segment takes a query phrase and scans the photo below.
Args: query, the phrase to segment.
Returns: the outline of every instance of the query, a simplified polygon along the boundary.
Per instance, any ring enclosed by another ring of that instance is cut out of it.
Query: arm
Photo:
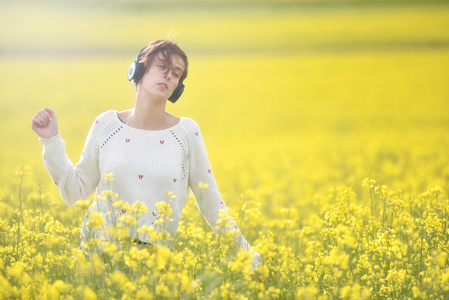
[[[219,213],[221,209],[227,211],[226,206],[219,191],[211,169],[203,139],[198,125],[196,124],[193,132],[189,133],[190,141],[190,161],[189,184],[201,213],[215,232],[218,233],[216,226],[217,222],[220,218]],[[241,233],[236,239],[236,244],[246,250],[252,251],[251,247]],[[256,251],[254,254],[254,259],[252,263],[253,269],[257,268],[262,259]],[[206,183],[209,185],[206,189],[202,189],[198,186],[199,182]],[[238,229],[237,225],[234,219],[231,216],[231,220],[234,228],[230,229]]]
[[[37,113],[33,119],[32,124],[32,128],[40,137],[39,139],[44,146],[43,153],[44,164],[53,180],[60,191],[62,198],[69,206],[74,207],[77,199],[86,199],[93,193],[100,180],[98,138],[99,131],[94,122],[86,140],[84,150],[79,162],[74,166],[67,156],[65,149],[65,144],[58,132],[57,118],[52,109],[45,108]]]

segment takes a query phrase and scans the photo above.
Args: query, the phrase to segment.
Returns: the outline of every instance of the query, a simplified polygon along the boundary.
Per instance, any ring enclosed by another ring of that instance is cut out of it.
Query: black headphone
[[[132,63],[129,68],[128,74],[127,76],[129,81],[134,81],[132,82],[138,83],[143,76],[145,71],[144,69],[144,65],[143,64],[139,62],[140,54],[147,48],[145,47],[138,53],[135,59]],[[179,99],[183,92],[185,88],[185,85],[181,82],[180,81],[178,85],[175,89],[172,94],[172,95],[167,99],[173,103],[174,103]]]

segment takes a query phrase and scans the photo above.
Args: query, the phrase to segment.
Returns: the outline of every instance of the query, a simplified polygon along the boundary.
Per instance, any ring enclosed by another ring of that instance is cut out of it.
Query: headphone
[[[139,58],[141,53],[147,48],[145,46],[137,55],[135,59],[131,64],[128,71],[128,75],[127,76],[129,81],[135,82],[138,83],[143,76],[145,71],[144,66],[143,64],[139,62]],[[185,85],[181,82],[180,81],[178,85],[175,89],[172,94],[172,95],[167,99],[173,103],[174,103],[179,99],[183,92],[185,88]]]

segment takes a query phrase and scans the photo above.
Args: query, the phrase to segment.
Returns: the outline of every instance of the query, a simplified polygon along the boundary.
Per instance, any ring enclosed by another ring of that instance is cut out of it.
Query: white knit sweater
[[[148,207],[148,213],[140,217],[138,226],[152,226],[156,218],[153,214],[157,202],[167,200],[166,191],[171,191],[177,197],[171,205],[173,222],[168,223],[166,230],[175,237],[182,211],[189,197],[189,186],[193,193],[200,211],[215,232],[220,209],[226,210],[225,204],[218,190],[207,155],[199,126],[193,120],[183,117],[178,124],[166,129],[150,131],[137,129],[126,125],[120,120],[116,111],[111,110],[99,115],[93,124],[86,140],[83,152],[78,163],[74,166],[66,155],[64,142],[59,134],[49,139],[40,139],[44,147],[43,154],[44,163],[53,180],[60,191],[62,197],[68,205],[74,207],[77,199],[87,199],[96,189],[96,195],[102,195],[103,190],[111,190],[119,195],[118,199],[125,201],[132,205],[137,199]],[[102,214],[107,226],[108,218],[105,213],[111,208],[104,201],[98,201],[96,196],[91,208],[98,209]],[[236,243],[247,250],[252,249],[240,233]],[[104,177],[107,172],[113,173],[114,180],[106,183]],[[146,243],[149,239],[149,235],[138,234],[135,236]],[[202,190],[198,186],[200,182],[208,184],[208,188]],[[83,223],[82,233],[86,230],[87,215]],[[99,239],[106,239],[100,230],[97,235]],[[238,228],[233,219],[234,227]]]

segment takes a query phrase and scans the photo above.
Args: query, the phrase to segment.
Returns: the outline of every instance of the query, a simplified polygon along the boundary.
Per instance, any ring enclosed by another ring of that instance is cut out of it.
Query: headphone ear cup
[[[135,83],[138,83],[142,77],[144,72],[144,67],[142,63],[139,63],[135,61],[134,60],[130,66],[128,73],[128,80],[130,81],[134,80]]]
[[[127,77],[129,81],[133,80],[136,70],[136,61],[133,61],[130,66],[129,68]]]
[[[136,62],[135,65],[135,70],[133,78],[135,83],[138,84],[142,77],[143,77],[144,73],[144,65],[141,63]]]
[[[138,83],[144,74],[144,65],[138,61],[141,54],[146,48],[145,46],[137,55],[135,59],[130,66],[128,71],[128,75],[127,76],[129,81],[134,81],[134,83]]]
[[[183,92],[185,88],[185,85],[183,83],[179,83],[177,87],[175,89],[171,96],[170,96],[168,100],[174,103],[179,99]]]

